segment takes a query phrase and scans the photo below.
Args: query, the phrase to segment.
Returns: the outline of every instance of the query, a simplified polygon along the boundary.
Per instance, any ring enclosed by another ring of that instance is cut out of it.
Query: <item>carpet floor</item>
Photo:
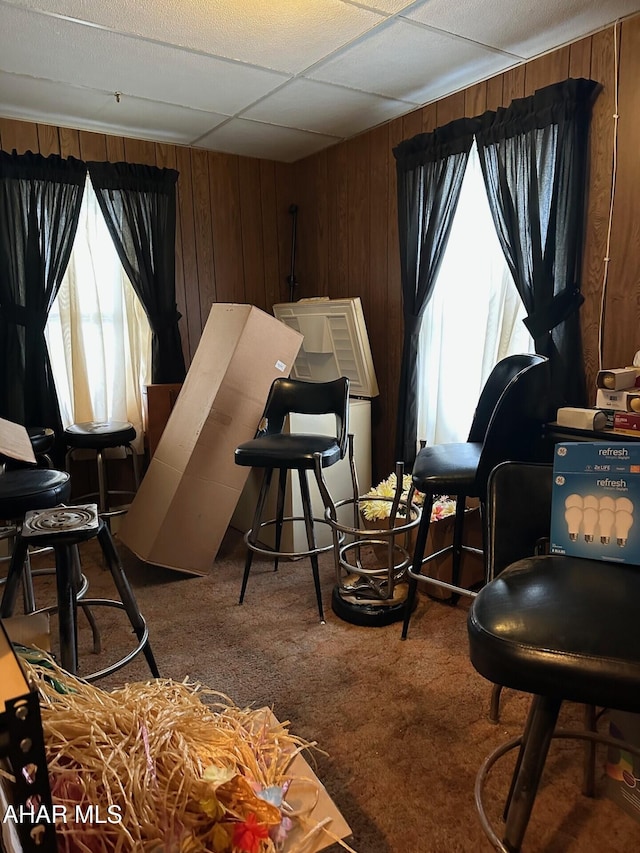
[[[483,759],[495,746],[521,733],[529,697],[504,691],[499,725],[490,724],[487,716],[491,686],[474,671],[468,659],[466,629],[467,605],[463,599],[455,608],[421,594],[405,643],[400,640],[400,624],[375,628],[354,626],[337,618],[330,608],[334,566],[326,555],[320,561],[327,624],[319,623],[309,562],[284,562],[276,574],[269,563],[256,559],[243,606],[237,605],[244,559],[243,540],[230,529],[209,575],[199,578],[142,563],[115,539],[148,627],[161,676],[178,680],[191,679],[225,694],[239,706],[270,706],[281,721],[289,721],[292,732],[319,745],[308,759],[353,830],[348,842],[359,853],[478,853],[492,848],[482,832],[474,803],[474,779]],[[581,796],[582,746],[576,741],[554,741],[524,847],[530,853],[628,853],[640,844],[640,824],[607,798],[602,791],[605,751],[598,755],[598,795],[592,800]],[[120,656],[132,638],[121,612],[103,607],[96,615],[102,631],[103,651],[97,657],[90,651],[85,619],[81,617],[80,676]],[[484,793],[487,812],[497,828],[514,758],[509,754],[493,769]],[[89,580],[91,597],[113,595],[110,577],[93,542],[82,545],[83,566]],[[104,688],[150,677],[144,658],[140,657],[99,683]],[[561,713],[562,725],[582,727],[582,708],[566,704]],[[37,588],[39,607],[52,592],[50,579],[40,577]]]

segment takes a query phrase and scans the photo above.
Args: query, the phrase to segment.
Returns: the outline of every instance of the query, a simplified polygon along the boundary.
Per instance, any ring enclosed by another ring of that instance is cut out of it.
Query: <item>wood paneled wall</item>
[[[297,297],[361,295],[381,391],[373,406],[373,477],[383,477],[392,469],[402,324],[396,207],[396,176],[392,148],[402,140],[465,115],[472,116],[570,76],[592,77],[603,85],[593,111],[583,282],[584,304],[581,311],[586,369],[591,387],[603,352],[603,367],[628,364],[640,345],[640,217],[638,152],[640,141],[640,15],[608,29],[485,81],[292,165],[4,119],[0,119],[0,148],[72,155],[85,159],[138,162],[179,169],[176,278],[183,344],[188,364],[195,350],[212,301],[250,302],[268,311],[275,302],[287,300],[291,242],[290,204],[298,204]],[[614,116],[616,109],[616,53],[619,59],[618,130],[614,161]],[[608,227],[614,162],[616,166],[613,216]],[[601,305],[605,311],[601,335]]]

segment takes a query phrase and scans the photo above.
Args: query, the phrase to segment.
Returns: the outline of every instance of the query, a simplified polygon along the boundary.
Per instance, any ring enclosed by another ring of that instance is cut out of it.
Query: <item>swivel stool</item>
[[[75,498],[75,503],[85,503],[89,497],[97,497],[98,511],[103,518],[108,518],[125,513],[126,509],[113,507],[110,500],[113,495],[132,495],[132,491],[117,490],[109,489],[104,454],[105,449],[122,448],[127,456],[131,456],[133,468],[134,491],[137,491],[139,484],[139,475],[137,455],[131,444],[136,439],[136,430],[130,422],[111,421],[97,422],[96,421],[71,424],[64,432],[64,437],[67,447],[65,467],[69,471],[75,451],[86,450],[94,451],[96,455],[98,486],[98,492]]]
[[[77,606],[108,606],[124,610],[138,641],[136,647],[118,661],[92,673],[81,676],[86,680],[91,681],[110,674],[131,661],[139,652],[143,651],[153,677],[159,677],[158,671],[148,638],[148,630],[126,576],[108,527],[98,514],[97,506],[93,504],[84,506],[67,506],[27,512],[21,529],[17,536],[0,607],[0,619],[12,616],[18,588],[25,569],[25,557],[30,542],[36,541],[42,546],[52,548],[55,554],[56,572],[57,604],[34,612],[56,612],[58,616],[60,658],[62,667],[72,674],[78,673]],[[74,552],[80,544],[96,536],[120,599],[121,600],[78,598],[76,573],[74,569]]]

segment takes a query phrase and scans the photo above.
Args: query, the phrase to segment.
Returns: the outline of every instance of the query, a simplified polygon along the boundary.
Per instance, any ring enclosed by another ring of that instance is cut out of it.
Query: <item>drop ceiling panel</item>
[[[361,4],[378,11],[389,14],[395,14],[412,8],[415,4],[415,0],[411,0],[411,2],[407,2],[407,0],[366,0]]]
[[[408,18],[518,55],[526,59],[573,40],[577,31],[585,34],[596,31],[610,22],[633,13],[639,8],[637,0],[540,0],[534,3],[518,4],[517,14],[505,14],[504,0],[463,0],[454,4],[447,0],[428,0],[403,14]]]
[[[91,119],[101,107],[105,106],[114,96],[108,94],[25,76],[15,75],[0,71],[0,113],[5,116],[21,119],[39,121],[43,115],[47,115],[47,123],[76,126],[74,122],[84,119]]]
[[[285,82],[286,76],[150,42],[138,40],[106,31],[5,6],[2,10],[2,27],[0,31],[0,68],[30,75],[112,92],[118,91],[139,97],[231,115]],[[29,40],[15,38],[14,33],[29,31]]]
[[[94,130],[102,129],[109,132],[139,138],[148,138],[150,132],[154,133],[160,141],[188,144],[222,123],[227,117],[213,113],[200,111],[173,105],[165,105],[152,101],[122,95],[119,104],[112,95],[106,104],[95,115],[96,126]]]
[[[243,117],[280,125],[344,137],[352,136],[375,124],[392,119],[405,113],[412,108],[411,104],[367,93],[300,78],[288,83],[283,87],[243,113]]]
[[[88,3],[84,0],[17,0],[19,5],[86,20],[121,33],[126,33],[281,71],[297,73],[385,20],[386,15],[338,0],[199,0],[178,4],[173,0],[138,0],[134,2]],[[405,7],[411,4],[391,2],[391,6]]]
[[[332,136],[307,132],[301,130],[260,123],[244,119],[232,119],[198,141],[196,147],[238,154],[246,156],[280,160],[287,162],[293,162],[323,149],[340,140]]]
[[[478,80],[496,73],[517,62],[516,58],[483,47],[474,43],[397,19],[313,69],[308,76],[314,79],[350,86],[401,100],[422,103],[453,91],[469,80]]]

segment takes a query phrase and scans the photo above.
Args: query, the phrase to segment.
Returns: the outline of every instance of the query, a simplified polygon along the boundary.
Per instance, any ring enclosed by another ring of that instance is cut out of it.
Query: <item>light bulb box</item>
[[[640,443],[601,442],[570,442],[556,444],[554,454],[550,547],[550,553],[640,565]]]

